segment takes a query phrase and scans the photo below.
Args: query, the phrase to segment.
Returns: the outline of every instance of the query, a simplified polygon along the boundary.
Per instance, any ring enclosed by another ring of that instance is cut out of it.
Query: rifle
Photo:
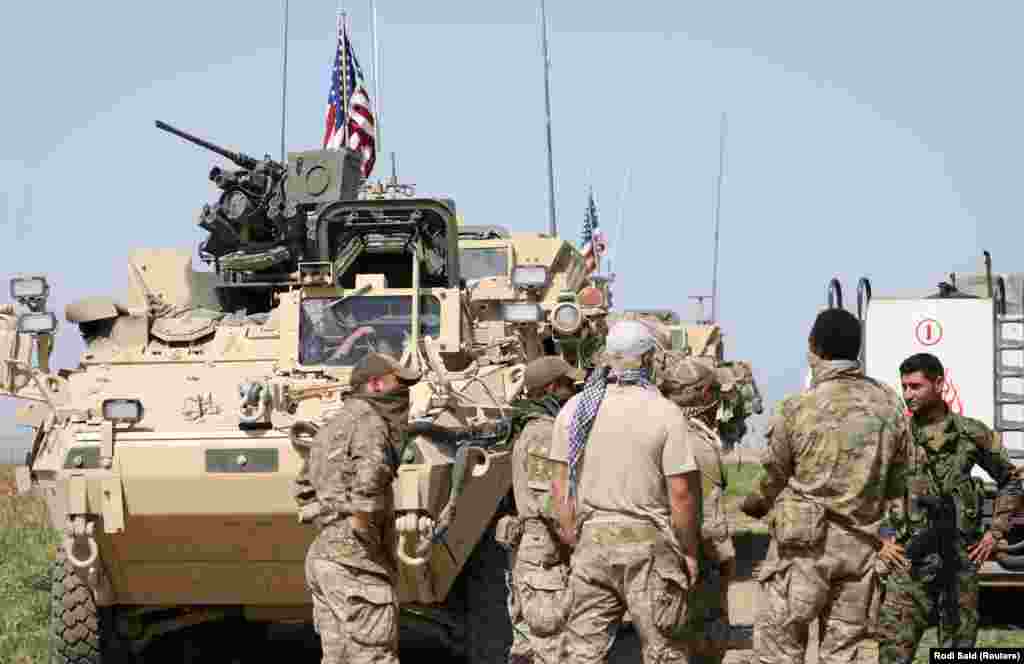
[[[933,573],[936,582],[940,585],[939,611],[940,615],[939,634],[940,644],[943,639],[943,627],[950,628],[955,633],[960,623],[958,575],[960,571],[960,560],[956,545],[959,538],[956,503],[951,495],[936,496],[920,496],[913,498],[917,507],[926,513],[930,524],[928,528],[915,535],[909,540],[905,549],[907,557],[911,564],[911,575],[918,579]],[[936,555],[939,561],[938,566],[928,559]]]

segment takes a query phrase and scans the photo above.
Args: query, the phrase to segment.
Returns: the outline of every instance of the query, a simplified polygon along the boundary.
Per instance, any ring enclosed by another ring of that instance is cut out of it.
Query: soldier
[[[717,411],[720,399],[719,384],[715,373],[707,366],[676,351],[668,351],[659,358],[658,385],[663,394],[680,408],[699,433],[694,438],[694,454],[702,479],[701,504],[701,561],[702,593],[690,596],[694,604],[690,611],[696,641],[691,652],[690,662],[721,663],[728,645],[729,624],[728,586],[735,573],[736,565],[735,552],[722,500],[726,481],[721,455],[722,442],[715,430]]]
[[[510,662],[555,664],[563,661],[563,631],[571,603],[568,585],[569,551],[557,536],[558,523],[550,492],[553,467],[548,459],[555,419],[562,406],[575,392],[575,381],[584,379],[584,372],[571,366],[560,357],[543,357],[528,363],[525,372],[526,397],[513,403],[518,412],[517,423],[524,425],[516,439],[513,454],[513,489],[518,516],[516,533],[507,538],[512,552],[511,590],[509,607],[513,633]]]
[[[818,618],[822,627],[818,662],[825,663],[875,660],[878,646],[870,638],[869,622],[878,601],[876,567],[879,529],[885,510],[885,499],[901,495],[909,445],[909,430],[896,392],[864,375],[857,361],[861,340],[860,322],[844,309],[828,309],[817,315],[809,339],[812,380],[810,389],[782,401],[781,415],[772,423],[762,479],[741,504],[741,511],[755,518],[763,518],[774,507],[773,531],[768,555],[760,574],[761,600],[754,624],[760,663],[803,662],[810,622]]]
[[[308,472],[319,506],[315,522],[321,530],[308,551],[305,568],[307,585],[313,596],[314,625],[321,639],[324,664],[343,662],[398,662],[398,608],[395,586],[397,579],[392,484],[398,468],[399,444],[408,419],[409,403],[408,383],[418,378],[416,373],[384,355],[368,354],[355,366],[350,381],[356,392],[347,397],[340,411],[318,431],[311,447]]]
[[[605,662],[627,609],[643,645],[644,662],[686,660],[689,642],[684,639],[688,591],[698,580],[699,499],[700,483],[693,451],[695,431],[676,406],[659,394],[648,378],[656,343],[648,327],[637,321],[618,321],[608,333],[604,356],[609,366],[594,370],[581,393],[570,400],[557,416],[550,458],[560,464],[553,485],[560,521],[559,536],[572,547],[570,588],[574,598],[567,628],[568,662]]]
[[[901,556],[884,577],[885,593],[879,616],[880,663],[911,662],[925,629],[935,623],[933,616],[938,614],[940,626],[940,647],[974,647],[978,628],[978,570],[1009,531],[1009,517],[1020,505],[1022,485],[997,435],[983,423],[951,412],[943,399],[944,367],[934,355],[922,353],[908,357],[899,367],[905,401],[912,414],[911,425],[912,441],[906,489],[889,514],[885,525],[893,531],[888,541]],[[956,561],[937,560],[939,553],[929,551],[931,559],[915,560],[912,564],[902,557],[903,547],[911,538],[936,525],[914,499],[921,496],[952,497],[956,512]],[[970,473],[976,463],[996,482],[997,489],[991,526],[982,536],[982,497],[977,491]],[[942,606],[943,593],[953,591],[955,606]],[[948,565],[952,571],[939,570]]]

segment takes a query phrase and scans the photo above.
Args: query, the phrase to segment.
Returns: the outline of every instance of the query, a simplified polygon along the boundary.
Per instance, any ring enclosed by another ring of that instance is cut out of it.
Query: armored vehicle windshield
[[[412,295],[391,295],[375,296],[365,295],[339,299],[322,297],[303,298],[301,306],[300,337],[300,363],[304,365],[353,366],[369,352],[383,353],[399,359],[411,340],[412,312]],[[441,329],[441,303],[434,295],[422,295],[420,301],[420,336],[440,337]]]

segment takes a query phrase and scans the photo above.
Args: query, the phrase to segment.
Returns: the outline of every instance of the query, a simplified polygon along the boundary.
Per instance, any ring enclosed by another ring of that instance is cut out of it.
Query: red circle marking
[[[925,346],[932,346],[938,343],[942,339],[943,331],[941,324],[937,320],[930,318],[923,318],[917,325],[915,329],[915,335],[918,342]]]

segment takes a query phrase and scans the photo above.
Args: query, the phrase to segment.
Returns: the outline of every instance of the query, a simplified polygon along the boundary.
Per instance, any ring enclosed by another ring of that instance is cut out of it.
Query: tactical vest
[[[956,506],[958,529],[963,542],[972,543],[982,535],[981,520],[984,495],[981,480],[971,477],[971,471],[976,462],[978,449],[975,440],[980,435],[992,435],[983,424],[973,419],[950,413],[944,421],[941,445],[936,448],[931,443],[924,428],[911,421],[911,446],[903,508],[903,517],[895,523],[901,542],[930,526],[926,514],[915,505],[914,498],[920,496],[952,496]]]

